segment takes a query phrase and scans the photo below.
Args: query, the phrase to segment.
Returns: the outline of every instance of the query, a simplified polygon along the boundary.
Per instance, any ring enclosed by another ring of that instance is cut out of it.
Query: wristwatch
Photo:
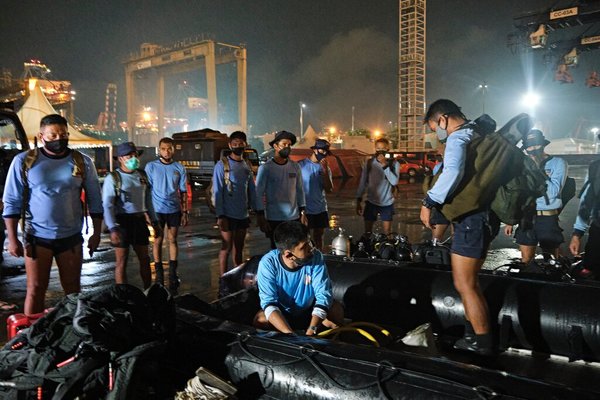
[[[423,200],[422,198],[421,204],[422,202],[422,206],[427,207],[425,208],[432,209],[433,207],[433,205],[431,203],[427,202],[427,200],[425,197]]]
[[[316,334],[318,329],[318,327],[316,326],[309,326],[308,330],[314,331],[312,332]]]

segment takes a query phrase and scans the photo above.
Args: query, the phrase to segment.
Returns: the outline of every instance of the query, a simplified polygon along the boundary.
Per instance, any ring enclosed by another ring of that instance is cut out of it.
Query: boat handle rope
[[[301,362],[306,360],[323,376],[335,386],[343,390],[354,391],[363,390],[376,385],[387,400],[393,400],[382,385],[387,381],[402,373],[403,368],[395,366],[390,362],[386,360],[381,360],[377,363],[374,363],[376,367],[376,380],[370,383],[361,386],[353,387],[346,387],[339,383],[324,370],[317,361],[312,358],[314,354],[320,354],[329,357],[338,358],[316,349],[309,345],[301,346],[297,345],[293,347],[300,349],[301,357],[296,357],[292,360],[279,363],[267,360],[253,353],[246,347],[246,343],[254,337],[249,332],[245,331],[237,334],[238,340],[229,344],[231,345],[237,344],[244,353],[249,357],[257,360],[263,365],[271,367],[286,366]],[[487,386],[469,386],[461,383],[436,376],[436,381],[443,381],[447,383],[470,391],[474,391],[478,399],[483,400],[491,400],[501,395]],[[381,372],[388,369],[392,370],[388,376],[382,377]],[[417,376],[422,374],[417,372]],[[412,371],[413,375],[416,372]]]
[[[360,334],[371,342],[372,342],[375,347],[380,347],[379,343],[371,334],[364,330],[360,328],[356,327],[340,327],[338,328],[332,329],[324,331],[318,334],[319,337],[333,336],[332,340],[336,340],[341,333],[346,332],[352,332]]]

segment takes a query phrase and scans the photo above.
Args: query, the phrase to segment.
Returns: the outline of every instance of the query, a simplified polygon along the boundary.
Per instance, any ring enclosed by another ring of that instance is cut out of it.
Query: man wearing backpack
[[[151,272],[148,248],[150,232],[147,225],[153,224],[155,236],[162,236],[158,220],[153,207],[151,191],[147,177],[144,171],[139,169],[139,153],[134,143],[126,142],[117,146],[117,155],[120,167],[106,176],[103,186],[102,200],[106,225],[110,231],[111,243],[115,250],[116,259],[115,278],[117,284],[127,283],[127,277],[126,270],[129,247],[132,246],[138,258],[140,266],[140,275],[145,289],[151,286]]]
[[[585,247],[585,251],[583,263],[583,268],[580,272],[580,276],[587,278],[594,278],[598,279],[600,276],[600,176],[600,160],[596,160],[590,164],[589,169],[580,197],[580,203],[569,248],[571,252],[574,256],[579,255],[581,244],[581,238],[589,228],[589,236]]]
[[[470,351],[483,355],[493,355],[494,348],[487,304],[480,287],[477,274],[484,263],[493,234],[490,219],[489,205],[483,205],[483,207],[453,221],[453,238],[451,250],[451,268],[455,287],[461,297],[466,317],[465,335],[454,344],[455,349]],[[444,156],[444,167],[438,179],[422,201],[420,219],[425,226],[431,229],[431,213],[433,208],[439,208],[453,197],[465,174],[465,161],[467,157],[467,147],[475,135],[475,125],[468,121],[458,106],[450,100],[440,99],[431,104],[424,119],[430,130],[437,133],[438,139],[446,145]]]
[[[271,239],[271,249],[276,248],[272,233],[278,225],[285,221],[299,221],[305,225],[309,224],[305,212],[305,196],[300,168],[297,163],[289,159],[292,147],[296,142],[296,138],[293,133],[281,130],[269,144],[273,147],[275,153],[274,157],[261,166],[258,171],[256,185],[256,208],[258,224],[261,230]]]
[[[515,233],[515,240],[519,244],[523,263],[527,264],[534,259],[536,247],[539,243],[546,258],[549,254],[556,258],[559,252],[559,245],[564,242],[562,231],[559,225],[559,215],[564,204],[562,204],[561,194],[567,178],[567,164],[564,159],[546,154],[543,149],[550,143],[538,129],[532,129],[525,138],[523,146],[529,156],[543,171],[547,177],[547,189],[545,195],[536,199],[536,210],[533,219],[533,226],[519,226]],[[505,226],[505,234],[509,236],[513,234],[513,228],[510,224]]]
[[[235,267],[243,262],[243,249],[247,230],[250,224],[249,215],[249,209],[255,209],[255,202],[256,191],[252,167],[244,158],[244,152],[247,145],[247,135],[241,131],[235,131],[229,137],[229,147],[232,153],[217,162],[214,169],[212,182],[215,210],[217,217],[217,224],[221,232],[222,242],[219,258],[220,276],[227,272],[229,256],[231,254]]]
[[[187,226],[189,214],[187,208],[187,174],[182,164],[173,160],[174,148],[173,139],[166,137],[159,140],[159,159],[148,163],[145,168],[152,194],[153,206],[157,216],[161,232],[166,232],[169,249],[169,289],[173,291],[179,287],[179,279],[177,274],[178,262],[178,247],[177,238],[179,226]],[[157,282],[164,286],[164,273],[162,259],[162,253],[163,235],[155,238],[153,246],[153,253],[156,277]]]
[[[329,226],[329,219],[327,206],[326,193],[331,193],[333,189],[332,174],[327,162],[326,157],[331,154],[330,149],[330,144],[327,140],[321,139],[316,139],[315,144],[310,148],[314,151],[310,156],[298,162],[302,172],[303,185],[306,199],[306,211],[308,222],[308,227],[312,232],[312,239],[317,249],[323,251],[323,230]]]
[[[93,224],[94,231],[88,240],[90,257],[97,248],[100,240],[102,216],[102,207],[99,181],[93,162],[89,157],[68,148],[69,131],[66,119],[53,113],[41,119],[38,137],[44,147],[23,152],[15,157],[9,169],[3,198],[4,206],[3,215],[8,235],[8,253],[16,257],[25,256],[25,265],[27,277],[27,291],[23,313],[31,317],[40,316],[44,309],[44,300],[53,259],[56,259],[62,287],[66,294],[79,292],[82,263],[82,230],[85,208],[81,203],[81,191],[85,189],[85,199]],[[17,234],[18,222],[22,218],[25,249]]]
[[[382,222],[383,233],[388,236],[391,232],[394,210],[394,200],[393,189],[398,184],[400,173],[400,164],[390,157],[390,144],[387,138],[380,138],[375,141],[375,154],[367,162],[365,167],[362,171],[356,195],[356,212],[359,216],[363,216],[365,233],[372,232],[373,226],[378,216]],[[366,191],[366,198],[365,207],[362,206],[362,197]]]

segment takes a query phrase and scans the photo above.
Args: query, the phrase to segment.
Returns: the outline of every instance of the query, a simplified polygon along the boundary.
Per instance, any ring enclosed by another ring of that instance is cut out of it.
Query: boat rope
[[[478,398],[482,400],[490,400],[495,398],[499,396],[499,393],[496,392],[490,388],[485,386],[478,386],[473,388]]]

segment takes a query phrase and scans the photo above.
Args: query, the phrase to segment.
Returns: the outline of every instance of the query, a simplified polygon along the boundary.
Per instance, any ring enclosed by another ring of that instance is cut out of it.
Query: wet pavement
[[[194,194],[190,216],[190,224],[180,230],[179,241],[179,273],[181,280],[180,293],[193,293],[203,300],[211,301],[217,298],[219,276],[218,257],[220,246],[220,236],[215,224],[215,217],[208,211],[202,190],[196,190]],[[393,230],[409,237],[410,243],[418,243],[431,237],[430,232],[422,226],[419,219],[420,201],[423,196],[421,187],[422,181],[412,179],[402,179],[397,196],[395,206],[396,212]],[[355,195],[357,180],[334,181],[335,189],[328,197],[330,215],[336,215],[339,226],[343,227],[349,235],[358,238],[363,234],[363,220],[355,214]],[[85,257],[82,274],[82,291],[86,292],[113,283],[114,265],[115,255],[109,243],[109,235],[103,234],[99,250],[91,257]],[[26,281],[22,259],[11,257],[4,251],[4,262],[0,270],[0,300],[18,304],[21,311],[25,295]],[[492,244],[486,267],[491,268],[504,264],[512,258],[519,257],[519,253],[512,239],[501,233]],[[254,217],[246,239],[245,256],[261,254],[269,250],[269,241],[257,227]],[[567,206],[561,215],[561,225],[564,230],[565,241],[569,241],[579,201],[575,197]],[[53,267],[45,305],[50,306],[60,299],[62,295],[57,269]],[[132,254],[129,259],[127,276],[131,284],[141,287],[136,256]],[[569,175],[576,179],[578,188],[582,186],[587,168],[583,166],[571,166]],[[339,232],[327,229],[323,242],[328,245]],[[5,331],[0,329],[0,342],[5,340]],[[0,312],[0,321],[12,313]],[[562,254],[568,254],[567,242],[562,247]],[[163,252],[163,259],[167,260],[167,248]],[[375,232],[379,227],[378,222],[375,226]]]

